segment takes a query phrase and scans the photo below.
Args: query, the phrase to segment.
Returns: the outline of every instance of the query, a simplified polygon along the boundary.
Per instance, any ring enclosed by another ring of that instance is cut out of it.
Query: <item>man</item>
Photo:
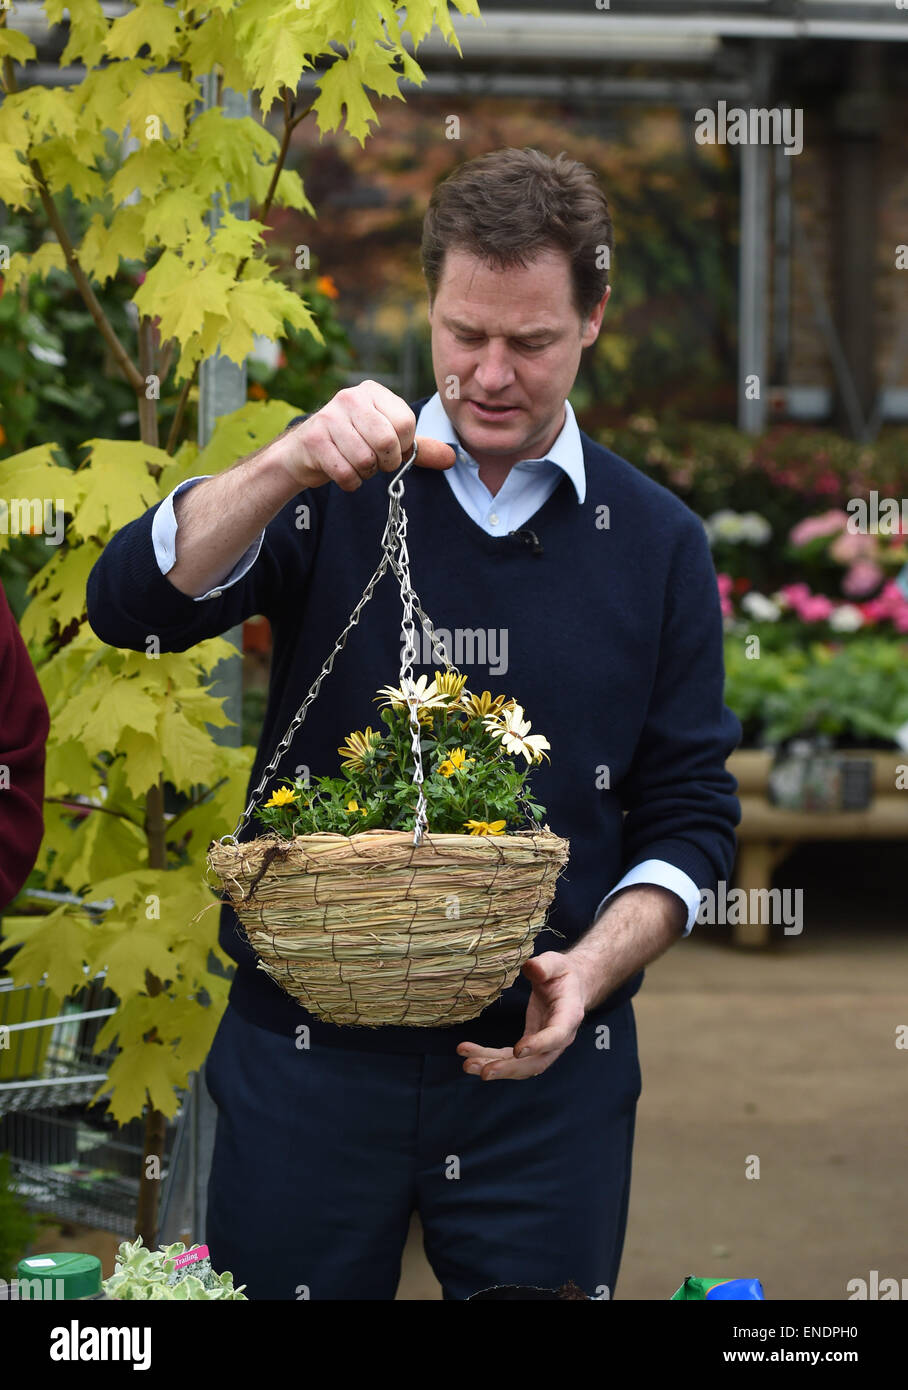
[[[551,828],[571,841],[571,856],[534,954],[513,986],[475,1020],[450,1028],[337,1028],[313,1018],[263,974],[225,906],[220,941],[239,964],[205,1073],[219,1112],[205,1235],[216,1267],[229,1267],[253,1298],[393,1299],[412,1210],[420,1211],[427,1255],[448,1299],[463,1299],[494,1284],[579,1285],[592,1297],[614,1297],[626,1221],[639,1068],[632,1004],[645,965],[691,929],[701,892],[730,875],[739,807],[725,762],[742,730],[723,702],[722,627],[716,581],[702,523],[674,496],[578,430],[568,399],[583,349],[595,341],[610,292],[606,267],[613,237],[606,198],[589,169],[564,157],[505,148],[464,164],[434,190],[422,235],[437,394],[409,405],[375,381],[346,390],[226,474],[188,483],[113,538],[88,580],[89,622],[104,641],[143,648],[152,630],[165,650],[181,650],[258,612],[271,619],[274,643],[270,694],[251,789],[354,610],[379,559],[389,479],[420,437],[418,464],[404,477],[412,582],[433,625],[507,650],[507,673],[452,654],[472,690],[512,694],[551,744],[550,762],[533,769],[533,789]],[[274,776],[337,774],[339,745],[374,712],[373,695],[401,672],[401,599],[395,582],[379,585]]]

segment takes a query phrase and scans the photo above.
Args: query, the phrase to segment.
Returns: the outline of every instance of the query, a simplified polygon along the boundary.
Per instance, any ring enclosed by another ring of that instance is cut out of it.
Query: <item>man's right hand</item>
[[[392,473],[412,454],[416,417],[406,402],[380,383],[368,380],[337,393],[326,405],[293,428],[281,442],[280,462],[301,489],[321,486],[332,480],[344,491],[354,491],[380,470]],[[416,465],[443,470],[453,465],[456,457],[452,446],[420,436]]]

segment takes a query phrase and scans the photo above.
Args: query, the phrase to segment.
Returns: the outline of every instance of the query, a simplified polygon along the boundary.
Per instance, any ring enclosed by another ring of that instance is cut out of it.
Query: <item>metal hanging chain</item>
[[[434,653],[453,674],[460,674],[450,662],[443,646],[437,639],[433,625],[423,610],[410,582],[409,559],[406,543],[407,516],[402,504],[403,476],[416,460],[418,445],[414,439],[413,452],[395,475],[389,487],[389,510],[382,541],[383,558],[367,585],[340,637],[290,724],[273,757],[264,772],[232,834],[221,837],[218,843],[237,842],[237,838],[247,823],[257,801],[300,725],[352,629],[358,623],[361,610],[372,596],[375,586],[390,564],[399,581],[404,614],[402,628],[406,635],[405,654],[400,673],[401,690],[406,697],[405,680],[412,681],[411,653],[415,650],[413,615],[415,611],[430,636]],[[418,790],[414,846],[418,846],[427,827],[419,723],[417,715],[418,701],[413,694],[407,700],[415,765],[414,782]]]

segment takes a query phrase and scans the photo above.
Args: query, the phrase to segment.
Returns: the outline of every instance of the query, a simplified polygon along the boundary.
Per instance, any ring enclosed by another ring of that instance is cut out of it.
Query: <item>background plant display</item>
[[[5,298],[68,274],[131,401],[140,442],[120,438],[124,411],[117,409],[114,437],[94,434],[71,460],[51,436],[0,461],[0,490],[4,496],[41,499],[66,526],[60,544],[32,578],[21,627],[50,709],[45,840],[37,870],[45,886],[79,896],[43,916],[5,916],[5,942],[20,947],[7,968],[17,983],[46,982],[61,997],[83,985],[86,975],[102,969],[121,1003],[98,1037],[98,1049],[117,1041],[121,1050],[97,1099],[109,1090],[111,1115],[119,1122],[146,1115],[145,1160],[163,1154],[166,1117],[175,1113],[179,1092],[207,1055],[226,1000],[227,981],[208,967],[219,960],[214,925],[189,926],[208,894],[202,868],[205,846],[240,804],[254,751],[213,744],[208,728],[225,724],[221,703],[208,692],[213,669],[232,649],[221,639],[167,655],[151,632],[146,652],[116,651],[97,639],[85,622],[85,584],[93,564],[111,535],[193,473],[216,473],[278,435],[304,403],[259,398],[220,422],[205,450],[184,435],[198,365],[216,351],[241,364],[259,339],[280,340],[288,329],[326,341],[297,283],[283,283],[263,254],[263,233],[273,207],[315,215],[298,174],[286,166],[291,131],[312,112],[321,132],[343,128],[362,145],[377,119],[368,91],[401,99],[400,77],[425,80],[412,52],[435,26],[459,50],[446,3],[422,0],[353,8],[341,0],[277,11],[267,0],[175,9],[147,0],[110,19],[96,0],[72,7],[46,0],[47,21],[69,24],[60,66],[80,60],[87,73],[79,83],[20,85],[18,69],[35,59],[35,47],[0,8],[0,58],[5,96],[0,109],[0,198],[19,220],[45,227],[38,250],[2,248]],[[278,102],[278,135],[252,117],[230,118],[221,107],[222,87],[254,93],[264,115]],[[153,1244],[158,1188],[144,1162],[137,1229]],[[37,421],[20,402],[8,418],[11,446]],[[303,69],[320,67],[312,104],[300,110],[296,94]],[[98,298],[113,281],[127,286],[119,317]],[[163,390],[169,380],[177,393],[165,443],[161,448]],[[247,220],[210,210],[248,199],[258,215]],[[218,75],[217,104],[200,110],[200,81]],[[86,902],[107,904],[102,923],[85,910]],[[460,13],[479,14],[474,0],[453,0]],[[15,535],[11,544],[32,546],[38,537]],[[110,428],[103,391],[99,418]],[[81,218],[61,214],[80,203]]]
[[[417,795],[410,711],[414,707],[419,725],[427,826],[430,832],[498,835],[543,817],[545,808],[529,799],[524,788],[530,766],[546,757],[550,744],[544,736],[530,733],[531,724],[512,697],[473,694],[465,688],[466,677],[446,671],[432,679],[406,680],[401,687],[382,687],[376,699],[385,701],[380,716],[388,730],[352,731],[341,748],[343,776],[316,778],[313,784],[289,778],[255,814],[264,826],[287,838],[317,832],[351,834],[371,829],[411,830],[415,827]],[[511,755],[526,761],[524,769],[511,762]]]
[[[742,721],[745,744],[777,745],[799,736],[824,737],[843,747],[908,747],[908,644],[877,635],[839,644],[814,640],[797,646],[764,624],[738,624],[736,633],[725,636],[726,701]],[[759,660],[748,659],[745,638],[758,636],[761,644]]]
[[[458,126],[453,131],[449,96],[421,93],[418,102],[392,107],[370,144],[369,162],[357,161],[352,147],[303,127],[292,138],[307,160],[309,186],[319,205],[319,221],[312,233],[343,285],[346,321],[358,336],[369,333],[369,373],[385,380],[400,371],[402,358],[412,353],[415,377],[428,388],[433,380],[430,338],[422,307],[426,292],[417,257],[422,218],[433,186],[461,162],[501,145],[534,146],[553,156],[562,148],[592,168],[606,189],[615,224],[615,290],[607,307],[604,331],[582,358],[571,399],[590,433],[649,406],[689,414],[734,419],[736,395],[734,332],[738,179],[734,154],[722,146],[696,146],[686,137],[684,114],[677,108],[639,110],[628,104],[604,109],[576,94],[569,100],[507,100],[466,90],[457,93]],[[276,234],[290,250],[300,238],[290,211]]]
[[[861,515],[855,503],[876,494],[898,498],[908,494],[908,433],[893,430],[868,447],[826,432],[784,426],[755,439],[725,426],[658,426],[650,416],[633,417],[623,430],[607,432],[603,441],[676,493],[703,518],[714,559],[725,627],[726,701],[743,722],[745,744],[776,744],[797,736],[823,737],[844,746],[905,746],[908,679],[908,591],[903,580],[908,559],[908,537],[899,523],[869,534],[854,529]],[[759,660],[748,640],[759,637]]]

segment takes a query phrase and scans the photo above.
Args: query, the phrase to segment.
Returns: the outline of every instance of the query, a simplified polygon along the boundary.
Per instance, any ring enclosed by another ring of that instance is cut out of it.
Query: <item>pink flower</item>
[[[805,583],[798,583],[783,587],[778,593],[785,605],[793,610],[803,622],[825,621],[835,609],[833,604],[825,595],[813,594]]]
[[[781,587],[779,594],[787,606],[793,609],[797,612],[804,600],[810,598],[810,591],[806,583],[797,583]]]
[[[908,602],[894,581],[889,580],[879,595],[862,606],[865,616],[873,621],[891,620],[897,632],[908,632]]]
[[[863,559],[869,559],[875,556],[877,548],[877,537],[871,534],[844,532],[831,544],[829,552],[830,556],[838,562],[847,565]]]
[[[889,612],[893,611],[898,607],[905,605],[907,602],[901,592],[894,580],[889,580],[885,585],[881,593],[878,597],[886,606]]]
[[[809,517],[795,526],[790,532],[789,539],[794,546],[801,546],[818,537],[834,534],[843,530],[848,519],[847,513],[842,510],[832,510],[813,517]]]
[[[810,598],[803,600],[798,611],[799,616],[804,622],[825,621],[833,611],[834,605],[825,595],[812,595]]]
[[[849,597],[860,597],[871,593],[877,588],[884,578],[884,573],[880,566],[870,560],[862,559],[857,561],[850,567],[843,581],[842,588],[843,593]]]
[[[734,583],[732,577],[726,573],[717,573],[717,585],[720,596],[720,604],[723,617],[734,617],[734,610],[730,598]]]

